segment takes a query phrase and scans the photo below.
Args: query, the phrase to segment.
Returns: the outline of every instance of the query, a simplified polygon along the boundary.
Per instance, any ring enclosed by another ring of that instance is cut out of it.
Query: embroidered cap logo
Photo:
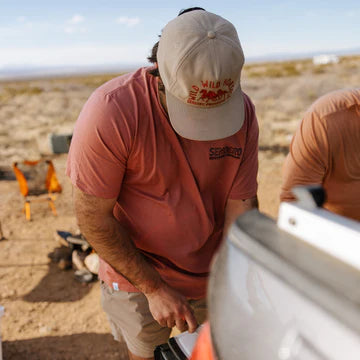
[[[231,79],[227,79],[222,82],[220,81],[201,81],[201,86],[193,85],[190,90],[187,102],[189,104],[201,106],[206,106],[206,107],[219,105],[227,100],[231,96],[234,86],[234,81]]]

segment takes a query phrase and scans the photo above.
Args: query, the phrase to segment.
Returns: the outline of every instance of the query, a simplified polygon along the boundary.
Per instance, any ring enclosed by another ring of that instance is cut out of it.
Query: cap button
[[[207,36],[209,37],[207,38],[213,39],[217,36],[216,35],[214,31],[208,31]]]

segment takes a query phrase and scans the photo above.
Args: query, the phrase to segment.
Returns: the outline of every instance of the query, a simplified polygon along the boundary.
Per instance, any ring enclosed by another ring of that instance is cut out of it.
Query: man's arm
[[[254,208],[258,208],[258,200],[257,196],[254,197],[249,199],[241,200],[228,199],[227,204],[225,210],[225,214],[224,227],[223,234],[226,235],[231,225],[236,219],[237,217],[245,212]]]
[[[282,170],[282,183],[280,197],[280,201],[292,201],[297,200],[292,192],[293,187],[299,185],[304,185],[323,184],[324,179],[327,171],[327,166],[329,159],[329,149],[328,138],[326,129],[321,120],[315,113],[307,113],[302,121],[293,138],[290,147],[290,151],[285,160]]]
[[[190,332],[195,331],[197,324],[191,308],[186,298],[163,282],[160,276],[153,266],[147,262],[147,261],[134,245],[125,228],[122,227],[113,215],[113,209],[117,199],[105,199],[86,194],[74,186],[73,191],[74,208],[79,227],[86,238],[102,259],[109,263],[113,268],[127,279],[140,291],[147,297],[151,313],[160,325],[164,326],[172,327],[176,325],[180,330],[186,330],[186,323]]]

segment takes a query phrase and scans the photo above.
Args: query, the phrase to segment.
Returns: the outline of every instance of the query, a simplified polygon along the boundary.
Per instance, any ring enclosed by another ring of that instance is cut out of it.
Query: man
[[[219,246],[224,229],[240,214],[257,205],[258,129],[254,108],[249,98],[240,89],[240,75],[244,60],[242,49],[235,29],[232,24],[219,16],[201,9],[184,13],[167,24],[162,33],[158,46],[153,51],[156,63],[154,68],[144,68],[112,80],[95,91],[82,110],[76,125],[70,151],[67,170],[74,186],[74,204],[79,227],[101,258],[99,274],[101,281],[103,307],[108,316],[115,339],[125,338],[131,359],[152,359],[155,346],[167,341],[172,327],[193,332],[204,319],[206,286],[211,258]],[[161,78],[152,75],[158,67]]]
[[[288,155],[283,168],[283,181],[281,195],[281,201],[291,201],[295,199],[290,190],[296,185],[321,184],[326,191],[327,197],[324,207],[332,212],[360,221],[360,88],[337,91],[323,96],[313,104],[307,112],[293,138]]]

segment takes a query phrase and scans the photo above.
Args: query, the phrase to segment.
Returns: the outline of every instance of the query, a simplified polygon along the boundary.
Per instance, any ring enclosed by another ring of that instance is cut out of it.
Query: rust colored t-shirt
[[[86,103],[76,123],[67,164],[67,174],[75,186],[85,193],[102,198],[117,198],[114,215],[121,225],[127,229],[135,245],[156,268],[165,282],[190,298],[202,298],[205,294],[210,261],[221,241],[225,206],[228,199],[246,199],[254,197],[257,193],[258,145],[258,126],[253,105],[244,93],[246,117],[242,128],[233,136],[217,141],[194,141],[183,138],[174,131],[159,101],[157,79],[148,73],[148,69],[142,68],[135,72],[114,79],[97,89]],[[99,277],[113,288],[128,291],[138,291],[106,262],[101,259]]]
[[[321,184],[325,188],[327,195],[327,200],[323,207],[333,212],[360,221],[360,89],[337,91],[324,96],[314,103],[309,109],[295,134],[290,147],[290,152],[283,166],[283,182],[281,194],[281,201],[291,201],[295,199],[290,190],[296,185]]]

